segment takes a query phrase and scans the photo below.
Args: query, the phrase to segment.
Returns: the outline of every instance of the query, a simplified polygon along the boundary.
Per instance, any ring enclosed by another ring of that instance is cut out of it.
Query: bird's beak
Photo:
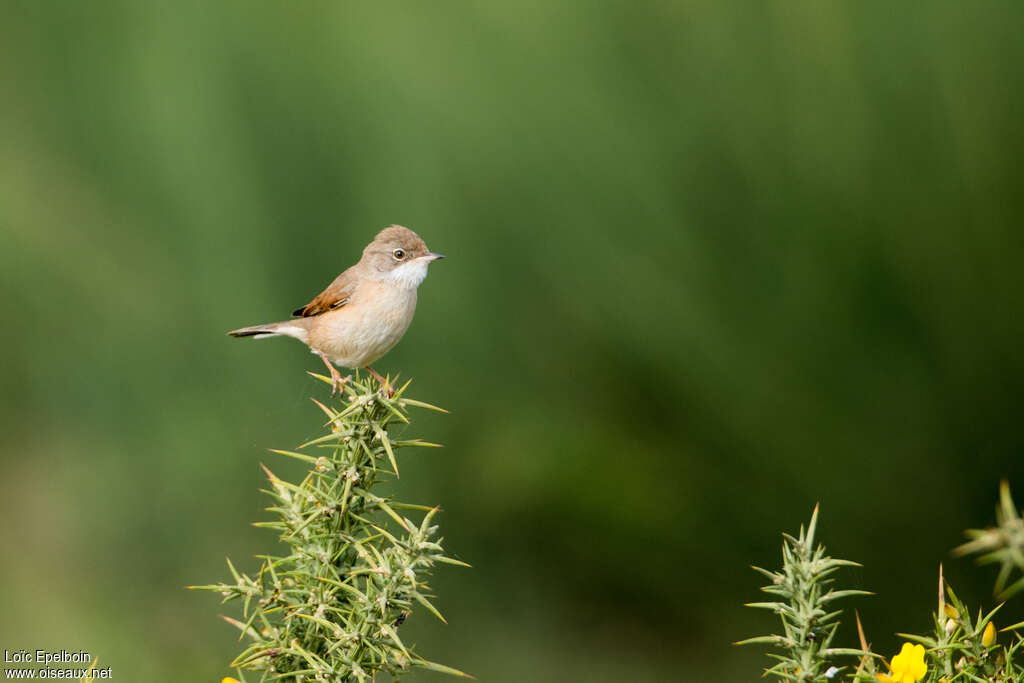
[[[422,258],[429,262],[445,258],[445,256],[441,254],[430,252],[426,254]]]

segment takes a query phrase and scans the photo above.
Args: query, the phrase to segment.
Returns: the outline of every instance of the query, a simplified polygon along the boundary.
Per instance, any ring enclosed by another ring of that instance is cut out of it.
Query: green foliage
[[[285,679],[297,681],[366,681],[380,671],[396,676],[414,666],[466,677],[466,673],[422,659],[399,636],[400,627],[417,605],[443,621],[425,580],[436,562],[468,566],[445,555],[433,519],[439,508],[397,502],[374,492],[376,485],[388,474],[398,475],[396,452],[405,447],[429,447],[437,445],[414,439],[393,440],[388,426],[408,423],[406,408],[441,409],[404,397],[408,382],[397,391],[358,376],[348,381],[338,410],[316,403],[328,415],[328,433],[299,447],[300,452],[273,451],[309,464],[309,472],[299,484],[288,483],[266,468],[276,520],[256,524],[279,532],[289,551],[281,556],[265,556],[256,576],[241,573],[228,561],[234,582],[194,587],[223,593],[225,602],[239,600],[242,604],[242,620],[223,617],[251,641],[230,666],[262,672],[261,681]],[[418,524],[399,511],[425,512]]]
[[[780,615],[784,634],[757,637],[744,640],[740,644],[760,643],[773,645],[784,650],[784,655],[770,654],[780,662],[769,669],[764,674],[792,681],[827,682],[843,669],[833,664],[837,656],[866,654],[860,650],[831,647],[839,622],[840,611],[832,609],[831,602],[844,597],[870,594],[859,590],[832,590],[833,576],[842,566],[860,566],[855,562],[827,557],[823,545],[814,546],[818,510],[816,506],[806,530],[801,526],[798,537],[784,534],[782,571],[775,572],[753,567],[772,581],[762,591],[779,597],[780,601],[751,603],[747,606],[768,609]]]

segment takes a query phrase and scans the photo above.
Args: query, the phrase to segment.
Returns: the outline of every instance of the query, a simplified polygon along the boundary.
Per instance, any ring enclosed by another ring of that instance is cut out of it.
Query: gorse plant
[[[1001,605],[983,615],[980,611],[973,617],[968,606],[963,603],[944,579],[940,566],[937,610],[932,614],[933,632],[927,636],[905,633],[897,634],[909,641],[916,642],[917,646],[904,645],[904,653],[915,647],[921,661],[919,678],[909,678],[895,659],[890,665],[890,672],[878,674],[877,679],[884,681],[952,681],[1019,682],[1024,680],[1024,672],[1014,660],[1021,642],[1019,638],[1005,647],[998,646],[997,631],[993,619]]]
[[[802,526],[796,537],[784,533],[783,568],[778,572],[752,567],[772,581],[762,591],[778,597],[778,601],[749,603],[750,607],[763,608],[775,612],[781,619],[783,633],[746,639],[738,644],[770,644],[782,649],[784,654],[769,654],[780,661],[764,673],[785,680],[815,682],[831,681],[844,668],[835,665],[836,658],[845,655],[863,655],[861,650],[832,647],[841,612],[831,608],[834,601],[844,597],[869,594],[862,590],[832,590],[833,576],[842,566],[859,566],[856,562],[828,557],[823,545],[814,546],[818,512],[816,506],[806,530]]]
[[[261,672],[258,681],[367,681],[381,671],[397,677],[414,666],[465,677],[460,671],[423,659],[398,636],[401,625],[418,606],[445,621],[432,602],[426,578],[436,563],[469,566],[445,555],[433,521],[438,508],[397,502],[374,491],[387,475],[398,476],[397,453],[404,448],[437,446],[417,439],[394,439],[388,430],[391,425],[408,423],[407,408],[442,409],[404,397],[409,382],[396,391],[370,379],[363,383],[357,375],[346,383],[340,406],[336,410],[315,401],[327,416],[328,432],[293,451],[273,451],[306,463],[311,468],[299,484],[287,482],[265,468],[276,519],[256,525],[278,531],[288,550],[282,555],[265,555],[256,575],[240,573],[228,559],[233,582],[192,587],[222,593],[225,602],[240,601],[241,619],[225,617],[249,643],[230,665],[235,668]],[[404,514],[423,514],[418,524]]]
[[[905,641],[900,652],[887,662],[871,651],[858,615],[856,622],[861,649],[831,648],[838,624],[839,611],[829,611],[828,603],[840,597],[866,592],[831,589],[832,575],[839,567],[856,563],[825,557],[823,547],[812,547],[817,515],[817,507],[806,532],[802,528],[798,537],[787,536],[783,551],[783,569],[777,573],[755,568],[773,581],[762,590],[782,598],[777,602],[755,603],[751,606],[770,609],[781,616],[785,633],[754,638],[741,642],[769,644],[782,648],[785,654],[769,654],[780,662],[764,673],[786,681],[830,681],[845,677],[850,680],[889,683],[1024,683],[1024,638],[1016,632],[1024,629],[1024,622],[1005,627],[1001,644],[994,618],[1002,604],[984,614],[980,609],[974,614],[946,582],[939,567],[938,604],[932,618],[932,633],[925,635],[901,633]],[[995,592],[1003,599],[1024,589],[1024,578],[1007,585],[1015,569],[1024,572],[1024,522],[1011,497],[1008,484],[1002,482],[996,528],[966,531],[969,541],[954,551],[958,555],[981,553],[979,563],[1000,563]],[[859,655],[858,667],[852,672],[832,663],[840,655]]]

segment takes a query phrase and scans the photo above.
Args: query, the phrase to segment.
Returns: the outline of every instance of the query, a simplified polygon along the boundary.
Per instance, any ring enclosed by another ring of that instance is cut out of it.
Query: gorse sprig
[[[996,511],[997,525],[986,529],[969,529],[964,532],[970,540],[954,550],[954,554],[961,556],[979,553],[978,564],[999,564],[1000,568],[995,584],[994,591],[998,599],[1005,600],[1024,589],[1024,576],[1007,585],[1015,569],[1024,575],[1024,521],[1013,501],[1008,482],[1002,481],[1000,488],[1000,501]]]
[[[465,677],[461,671],[425,660],[399,637],[400,627],[412,611],[419,606],[443,621],[425,580],[436,563],[469,566],[445,555],[433,521],[438,508],[401,503],[373,491],[385,475],[398,475],[397,452],[404,448],[437,446],[417,439],[393,440],[388,427],[409,422],[406,411],[411,407],[442,410],[404,396],[408,383],[394,392],[371,379],[364,382],[357,376],[347,381],[341,405],[335,409],[316,402],[327,416],[329,432],[291,451],[274,451],[308,464],[311,470],[299,484],[288,483],[265,468],[276,518],[256,525],[278,531],[288,548],[283,556],[266,555],[256,575],[241,573],[228,560],[233,582],[192,587],[220,592],[226,601],[241,601],[241,619],[225,617],[250,643],[232,662],[231,667],[262,672],[259,681],[367,681],[380,671],[396,676],[414,666]],[[418,523],[403,514],[423,513]]]
[[[865,654],[862,650],[831,647],[838,625],[839,610],[833,610],[832,602],[844,597],[870,594],[863,590],[832,590],[833,575],[843,566],[860,566],[855,562],[828,557],[822,545],[814,546],[818,511],[816,506],[806,530],[801,526],[798,537],[784,534],[782,571],[775,572],[753,567],[771,581],[762,591],[778,597],[779,601],[751,603],[747,606],[772,610],[781,618],[784,634],[755,637],[742,641],[738,644],[770,644],[782,649],[784,654],[768,654],[780,662],[765,671],[765,675],[771,675],[784,680],[828,683],[844,668],[834,665],[836,657],[847,655],[859,656]]]

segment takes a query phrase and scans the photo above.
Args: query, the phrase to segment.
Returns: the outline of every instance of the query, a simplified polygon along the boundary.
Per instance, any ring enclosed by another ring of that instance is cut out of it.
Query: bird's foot
[[[331,396],[336,396],[334,395],[343,396],[345,386],[350,377],[348,376],[343,377],[335,370],[332,374],[332,389]]]
[[[394,391],[391,387],[388,381],[370,366],[366,366],[365,369],[380,383],[382,392],[386,394],[388,398],[394,397]]]
[[[336,368],[327,358],[323,353],[318,353],[329,371],[332,381],[331,383],[332,387],[331,396],[339,395],[343,395],[345,385],[349,378],[350,377],[342,377]]]

